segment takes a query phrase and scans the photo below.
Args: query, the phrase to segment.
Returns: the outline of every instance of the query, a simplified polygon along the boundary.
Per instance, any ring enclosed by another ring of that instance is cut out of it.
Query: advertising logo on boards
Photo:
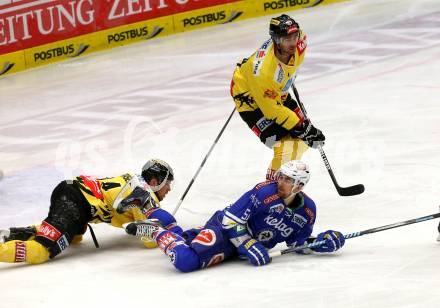
[[[285,9],[292,8],[298,6],[309,7],[313,7],[318,5],[325,1],[323,0],[313,0],[315,1],[307,0],[278,0],[274,1],[265,1],[263,5],[264,11],[281,9]]]
[[[66,56],[71,58],[80,56],[82,54],[91,46],[86,44],[81,43],[76,47],[75,48],[75,44],[70,44],[41,51],[35,52],[33,55],[34,62],[43,61],[49,60],[54,58]]]
[[[197,25],[222,21],[221,24],[224,24],[229,23],[235,20],[240,17],[243,13],[242,11],[231,11],[230,15],[228,17],[226,12],[224,10],[202,15],[200,15],[183,19],[183,25],[184,27]]]

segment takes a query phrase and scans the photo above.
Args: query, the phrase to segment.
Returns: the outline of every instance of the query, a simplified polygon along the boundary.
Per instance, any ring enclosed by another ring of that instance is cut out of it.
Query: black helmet
[[[280,38],[281,37],[286,36],[293,33],[298,33],[300,29],[299,24],[293,19],[289,16],[285,14],[283,14],[279,16],[271,19],[270,24],[269,33],[272,38],[274,42],[279,44]]]
[[[173,182],[174,178],[174,173],[172,169],[169,164],[162,160],[158,159],[151,159],[146,162],[142,169],[142,173],[141,174],[144,180],[148,183],[151,179],[155,178],[158,182],[158,186],[160,186],[168,180]]]

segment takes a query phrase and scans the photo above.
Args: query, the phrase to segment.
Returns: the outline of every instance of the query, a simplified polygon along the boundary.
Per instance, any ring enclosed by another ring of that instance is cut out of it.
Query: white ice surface
[[[46,216],[51,191],[60,180],[81,173],[103,176],[116,175],[126,171],[138,171],[148,158],[158,157],[172,163],[177,177],[174,189],[163,202],[164,209],[173,210],[186,187],[233,108],[229,92],[229,82],[235,63],[255,50],[267,36],[268,16],[141,43],[5,77],[0,80],[0,165],[6,175],[0,183],[0,228],[36,223]],[[297,84],[309,114],[327,137],[325,149],[340,185],[365,184],[365,194],[353,197],[338,197],[317,151],[310,149],[304,157],[312,167],[312,178],[305,191],[317,202],[318,214],[315,232],[332,228],[348,233],[435,213],[440,205],[440,0],[358,1],[291,12],[308,34],[309,42],[307,58]],[[344,249],[335,254],[306,256],[290,255],[275,258],[269,266],[255,268],[244,262],[231,262],[189,274],[178,273],[159,250],[147,250],[120,230],[106,225],[96,225],[95,230],[102,248],[96,250],[88,233],[82,244],[72,247],[55,259],[40,266],[0,264],[0,307],[181,307],[440,307],[440,247],[436,241],[438,220],[426,222],[348,240]],[[263,178],[272,153],[259,142],[237,115],[235,115],[177,214],[177,219],[184,228],[200,225],[216,210],[226,206]]]

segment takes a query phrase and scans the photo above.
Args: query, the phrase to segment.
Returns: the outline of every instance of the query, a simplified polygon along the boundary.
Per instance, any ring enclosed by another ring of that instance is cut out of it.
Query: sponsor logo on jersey
[[[269,39],[268,40],[264,42],[260,48],[260,50],[267,50],[270,45],[270,44],[272,41],[273,40]]]
[[[264,199],[263,203],[267,205],[268,204],[278,199],[279,199],[279,198],[278,194],[274,194],[270,196],[269,196]],[[272,207],[271,208],[272,210]]]
[[[263,117],[257,121],[256,125],[260,133],[262,132],[274,122],[272,121],[267,119]]]
[[[264,92],[264,97],[272,99],[276,99],[278,95],[278,94],[275,90],[271,89],[266,89]]]
[[[287,237],[291,235],[293,231],[293,228],[288,226],[288,225],[283,222],[283,218],[276,218],[271,215],[268,215],[264,220],[265,223],[274,228],[277,230],[279,230],[284,237]]]
[[[72,57],[77,57],[79,56],[87,50],[90,45],[82,44],[80,44],[76,49],[74,44],[70,44],[60,47],[58,47],[34,53],[33,56],[35,62],[48,60],[54,58],[65,56]]]
[[[23,242],[16,242],[15,245],[15,262],[25,262],[26,258],[26,244]]]
[[[264,11],[280,9],[293,7],[301,5],[305,5],[310,4],[310,0],[278,0],[274,1],[270,1],[264,2]],[[324,0],[315,0],[312,6],[314,6],[322,2]]]
[[[256,76],[260,75],[259,74],[262,61],[263,60],[257,60],[255,61],[254,62],[254,67],[253,74]]]
[[[7,73],[15,64],[16,63],[6,62],[5,63],[3,67],[0,71],[0,76]]]
[[[292,221],[296,224],[299,225],[302,229],[307,223],[307,219],[302,216],[298,214],[294,214]]]
[[[281,64],[278,63],[275,71],[274,78],[275,81],[280,84],[284,78],[284,71],[281,65]]]
[[[59,239],[61,235],[61,232],[53,226],[45,221],[43,221],[41,225],[36,234],[36,236],[41,236],[46,238],[52,241],[55,241]]]
[[[65,235],[62,235],[57,241],[57,243],[61,251],[65,250],[69,245],[68,241]]]
[[[259,75],[262,63],[263,60],[269,48],[271,41],[272,43],[271,39],[270,39],[263,43],[263,45],[257,50],[253,64],[254,66],[253,73],[256,77],[257,76]]]
[[[270,230],[265,230],[258,233],[257,236],[258,241],[262,242],[266,242],[270,240],[274,237],[274,233]]]
[[[204,229],[193,239],[192,243],[198,243],[205,246],[211,246],[215,244],[216,240],[216,236],[214,231],[210,229]]]
[[[293,79],[292,77],[288,79],[285,85],[282,90],[282,92],[287,92],[290,88],[294,81],[294,77]]]
[[[310,208],[306,207],[304,208],[305,212],[310,219],[310,222],[313,223],[315,219],[315,215],[313,211]]]

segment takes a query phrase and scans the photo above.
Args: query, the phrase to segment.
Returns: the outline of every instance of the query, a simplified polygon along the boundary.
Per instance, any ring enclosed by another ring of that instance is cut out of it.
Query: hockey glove
[[[146,208],[157,207],[149,192],[138,186],[134,188],[131,194],[121,201],[118,205],[116,211],[121,214],[133,208],[137,208],[142,209]]]
[[[294,127],[290,132],[291,136],[303,140],[309,147],[316,148],[319,146],[323,146],[325,142],[325,137],[321,131],[313,126],[313,124],[311,124],[310,120],[307,119],[301,124]]]
[[[256,266],[260,266],[268,264],[271,260],[268,253],[267,249],[259,242],[254,239],[248,239],[243,242],[238,248],[239,257],[243,259],[248,259],[252,264]]]
[[[325,244],[322,245],[318,247],[314,247],[310,249],[316,252],[323,253],[333,252],[341,248],[345,243],[345,239],[342,233],[337,231],[329,230],[318,234],[316,241],[324,241],[325,239]]]

